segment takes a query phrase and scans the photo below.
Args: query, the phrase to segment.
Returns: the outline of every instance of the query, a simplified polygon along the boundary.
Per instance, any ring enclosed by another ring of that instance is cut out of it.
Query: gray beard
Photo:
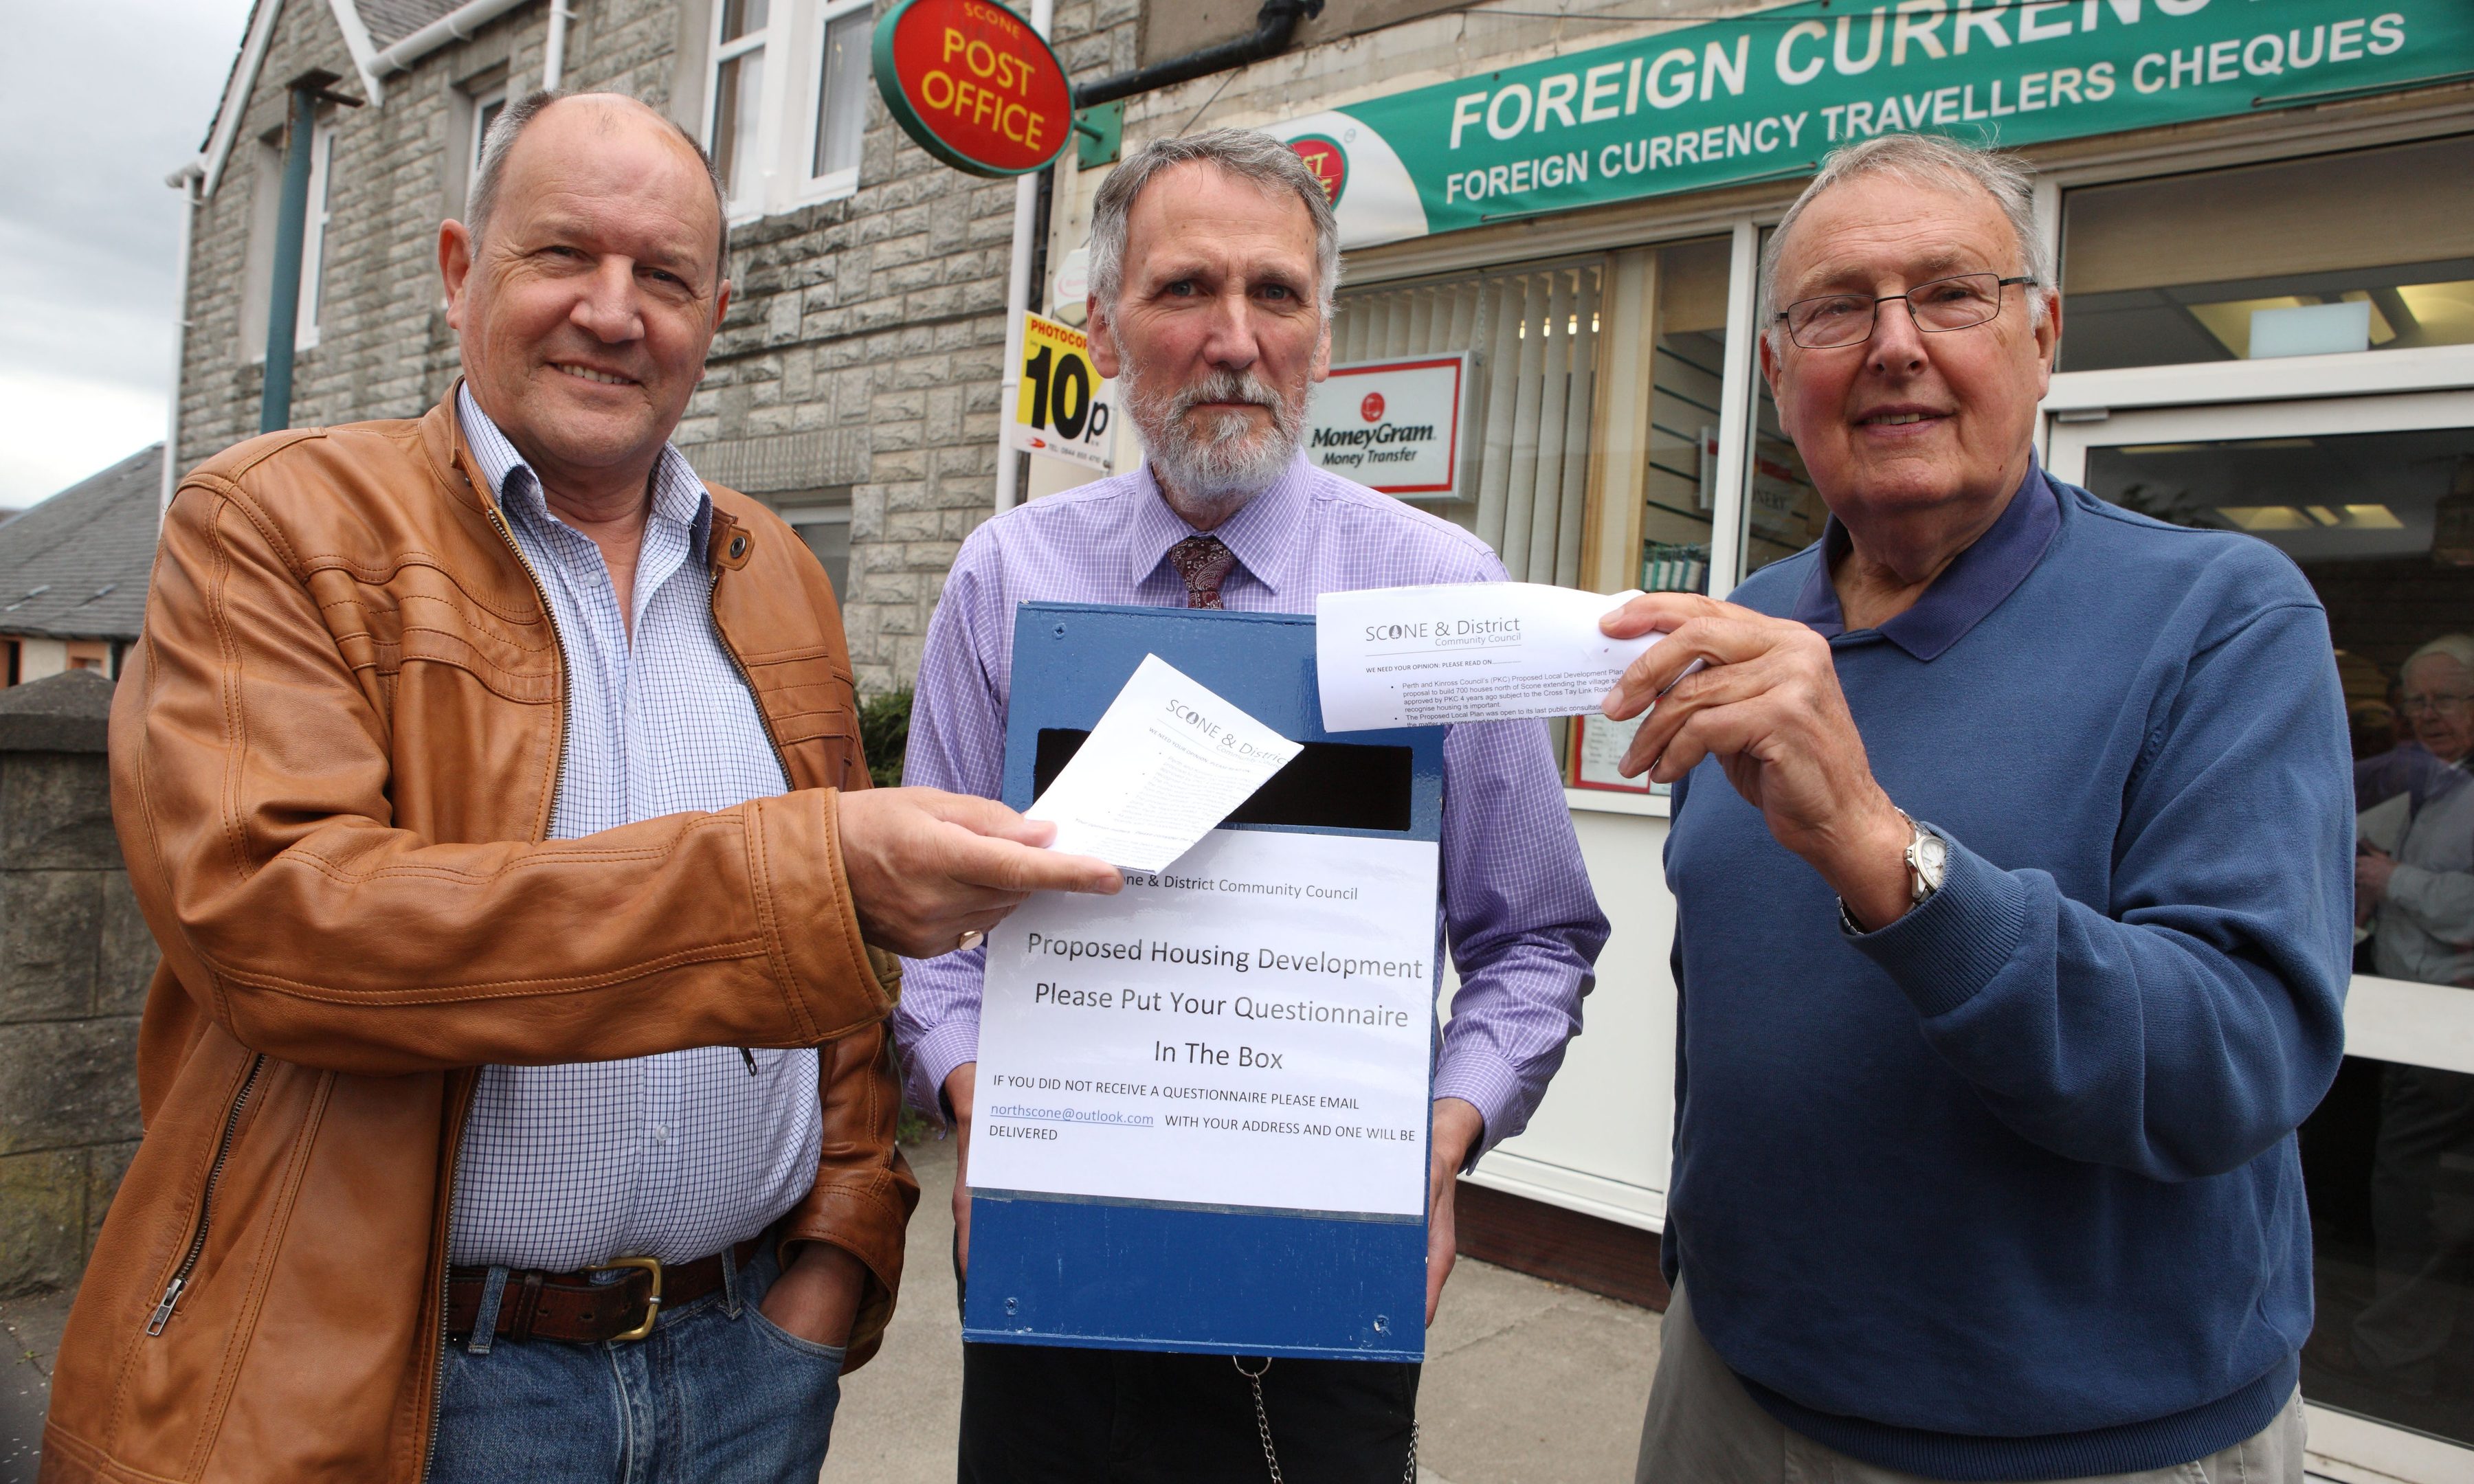
[[[1157,477],[1174,507],[1222,519],[1273,483],[1292,462],[1303,438],[1303,397],[1293,402],[1252,372],[1213,371],[1195,384],[1164,392],[1152,389],[1130,364],[1123,373],[1127,406]],[[1246,415],[1234,412],[1211,417],[1200,432],[1190,429],[1189,412],[1206,402],[1253,402],[1271,411],[1273,427],[1256,436]]]

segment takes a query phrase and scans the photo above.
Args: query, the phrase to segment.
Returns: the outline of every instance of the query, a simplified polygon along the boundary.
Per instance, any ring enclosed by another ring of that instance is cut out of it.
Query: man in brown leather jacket
[[[445,224],[440,254],[468,376],[422,419],[285,432],[243,443],[187,475],[167,515],[143,636],[120,683],[111,735],[115,816],[136,894],[163,952],[139,1041],[145,1137],[108,1217],[60,1353],[42,1459],[44,1479],[815,1478],[841,1368],[872,1353],[892,1307],[915,1185],[891,1139],[898,1100],[883,1026],[899,982],[885,950],[922,956],[975,939],[1033,889],[1114,890],[1104,864],[1038,850],[1049,832],[988,802],[922,790],[868,791],[836,598],[804,544],[757,502],[695,479],[668,443],[729,299],[721,191],[696,146],[641,104],[600,95],[520,103],[495,126],[467,226]]]

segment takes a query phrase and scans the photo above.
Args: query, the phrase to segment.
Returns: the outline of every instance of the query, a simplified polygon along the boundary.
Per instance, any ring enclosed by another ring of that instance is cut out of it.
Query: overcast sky
[[[245,28],[250,0],[0,0],[0,25],[11,39],[0,51],[0,508],[27,505],[163,437],[168,394],[180,196],[162,179],[197,153]]]

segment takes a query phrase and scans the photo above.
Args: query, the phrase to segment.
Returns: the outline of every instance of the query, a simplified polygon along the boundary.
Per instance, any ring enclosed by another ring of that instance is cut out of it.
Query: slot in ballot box
[[[1430,1073],[1443,939],[1436,894],[1443,787],[1443,728],[1324,734],[1320,720],[1312,615],[1024,603],[1016,611],[1004,802],[1028,808],[1151,654],[1304,747],[1300,755],[1166,871],[1129,872],[1121,897],[1038,896],[988,935],[969,1179],[973,1189],[963,1335],[976,1342],[1391,1360],[1422,1359]]]

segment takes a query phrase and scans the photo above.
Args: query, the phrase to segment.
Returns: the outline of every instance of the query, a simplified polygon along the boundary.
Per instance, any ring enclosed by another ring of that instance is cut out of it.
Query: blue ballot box
[[[1116,898],[1038,898],[990,936],[990,996],[999,995],[998,963],[1019,964],[1026,922],[1098,921],[1165,875],[1181,887],[1132,929],[1091,934],[1111,962],[1076,964],[1089,989],[1037,985],[1048,1015],[1092,1055],[1128,1064],[1114,1101],[1072,1090],[1090,1080],[1004,1076],[1006,1088],[1056,1089],[991,1094],[996,1003],[983,1015],[964,1336],[973,1342],[1394,1360],[1423,1358],[1426,1227],[1423,1211],[1434,1008],[1443,944],[1431,886],[1360,905],[1351,863],[1377,852],[1432,864],[1442,832],[1443,728],[1325,734],[1320,723],[1312,616],[1056,604],[1023,604],[1017,610],[1003,799],[1024,809],[1061,769],[1148,654],[1162,659],[1305,749],[1180,862]],[[1069,1188],[992,1188],[979,1177],[1001,1135],[1005,1160],[1020,1157],[1028,1140],[1085,1140],[1104,1170],[1119,1152],[1176,1147],[1222,1151],[1247,1200],[1146,1200]],[[1294,1050],[1301,1019],[1340,1023],[1322,1036],[1383,1035],[1390,1079],[1381,1115],[1310,1074],[1315,1056]],[[1298,953],[1278,929],[1288,918],[1348,928],[1351,911],[1377,911],[1405,955],[1378,962],[1316,951],[1307,927]],[[1229,1016],[1152,1036],[1189,964],[1230,957],[1236,993],[1201,1002]],[[1207,879],[1211,862],[1276,855],[1320,885],[1287,888],[1296,901],[1239,895],[1251,880]],[[1415,1064],[1401,1073],[1405,1037],[1415,1034]],[[1360,1200],[1351,1171],[1374,1172]],[[1276,1191],[1314,1188],[1286,1206]]]

